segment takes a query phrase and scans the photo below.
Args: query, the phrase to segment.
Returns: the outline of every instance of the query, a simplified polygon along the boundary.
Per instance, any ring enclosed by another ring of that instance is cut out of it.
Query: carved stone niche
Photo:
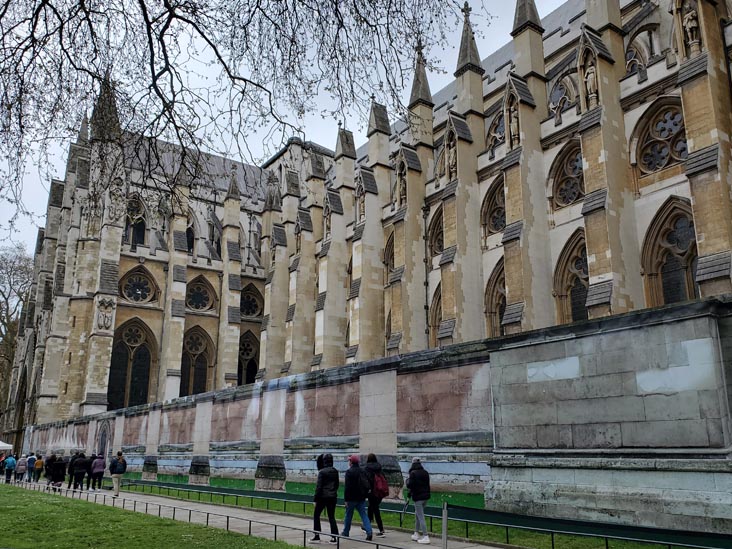
[[[101,296],[97,298],[97,304],[96,325],[99,330],[111,331],[114,325],[114,312],[116,308],[116,302],[113,298]]]

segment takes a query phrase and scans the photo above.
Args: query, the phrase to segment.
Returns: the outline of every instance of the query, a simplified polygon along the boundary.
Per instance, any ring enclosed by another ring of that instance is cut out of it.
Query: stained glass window
[[[553,195],[553,200],[555,208],[562,208],[570,205],[582,199],[585,193],[584,187],[583,166],[583,160],[581,149],[577,146],[568,151],[561,159],[553,175],[554,184]]]
[[[121,292],[124,298],[135,303],[147,303],[151,301],[155,298],[155,289],[154,285],[150,279],[146,274],[139,272],[133,272],[123,278],[121,285]]]
[[[213,300],[208,285],[201,281],[195,282],[189,284],[186,296],[186,306],[190,309],[198,311],[202,311],[211,309],[213,305]]]
[[[209,357],[214,350],[209,348],[208,339],[200,329],[194,328],[187,333],[184,339],[183,346],[183,353],[181,365],[181,376],[180,397],[206,392],[207,388]]]
[[[242,315],[248,317],[256,317],[262,315],[262,308],[261,303],[257,296],[250,290],[242,292],[240,300],[240,310]]]
[[[688,153],[683,116],[679,106],[671,105],[659,110],[640,139],[639,165],[644,173],[653,173],[675,164],[685,161]]]
[[[490,189],[483,204],[481,220],[484,238],[492,234],[499,233],[505,229],[506,223],[505,197],[503,179],[501,178]]]

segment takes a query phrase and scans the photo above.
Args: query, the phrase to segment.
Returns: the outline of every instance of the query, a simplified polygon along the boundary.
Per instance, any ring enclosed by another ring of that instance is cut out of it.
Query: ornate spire
[[[120,125],[113,85],[110,79],[109,71],[108,70],[102,81],[99,95],[96,103],[94,107],[91,119],[91,136],[93,140],[110,141],[118,140],[121,135]]]
[[[237,176],[237,169],[236,164],[232,162],[231,171],[230,181],[226,199],[240,200],[241,196],[240,190],[238,185]]]
[[[409,107],[410,109],[420,103],[433,107],[432,97],[426,72],[426,66],[421,39],[419,39],[416,48],[417,58],[416,60],[415,73],[410,98]]]
[[[85,112],[83,117],[79,131],[77,137],[77,142],[82,143],[86,143],[89,139],[89,121],[87,113]]]
[[[457,67],[455,74],[456,78],[468,71],[472,71],[482,76],[485,72],[482,66],[470,20],[471,9],[467,0],[466,0],[462,9],[464,16],[464,21],[460,47],[459,51]]]
[[[541,26],[541,22],[534,0],[517,0],[514,22],[513,30],[510,34],[514,37],[521,33],[527,28],[531,28],[543,35],[545,29]]]
[[[265,195],[264,211],[282,211],[282,199],[276,174],[274,172],[270,172],[267,183],[267,187]]]

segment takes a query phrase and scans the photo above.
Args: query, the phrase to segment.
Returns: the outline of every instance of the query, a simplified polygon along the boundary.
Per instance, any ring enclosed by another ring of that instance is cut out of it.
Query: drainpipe
[[[428,241],[428,228],[427,221],[429,213],[429,208],[425,205],[422,209],[423,227],[424,259],[425,278],[424,279],[424,292],[425,296],[424,305],[425,318],[426,322],[425,327],[425,334],[427,338],[427,346],[429,349],[429,332],[430,328],[429,321],[429,276],[431,264],[431,257],[429,256]]]

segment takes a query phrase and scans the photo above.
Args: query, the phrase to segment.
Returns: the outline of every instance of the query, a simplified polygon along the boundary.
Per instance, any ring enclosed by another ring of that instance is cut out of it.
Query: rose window
[[[122,337],[123,341],[130,347],[136,347],[140,345],[144,342],[145,338],[144,332],[140,328],[136,326],[131,326],[123,331]]]
[[[695,240],[695,231],[693,221],[686,217],[681,217],[675,221],[675,222],[672,230],[666,235],[665,239],[668,247],[674,249],[678,254],[682,254],[689,250],[690,246]]]
[[[554,202],[556,207],[566,207],[576,202],[584,197],[583,162],[581,150],[577,149],[576,151],[568,155],[559,168],[559,172],[555,178]]]
[[[672,106],[660,111],[646,132],[641,141],[642,147],[639,155],[641,168],[644,173],[653,173],[672,165],[686,160],[688,153],[683,116],[678,106]]]
[[[256,354],[257,350],[254,343],[249,340],[245,340],[240,343],[239,355],[243,362],[244,361],[254,358]]]
[[[195,356],[199,354],[205,350],[206,344],[203,338],[200,334],[193,333],[188,336],[185,341],[185,348],[190,354]]]
[[[210,309],[212,306],[212,297],[209,289],[205,284],[198,282],[200,283],[195,283],[189,286],[186,297],[186,306],[191,309],[201,311]]]
[[[240,300],[240,310],[243,315],[249,317],[253,317],[261,315],[261,308],[259,302],[253,294],[249,293],[243,293]]]
[[[143,274],[137,273],[129,276],[124,279],[122,285],[122,293],[125,299],[138,303],[146,303],[152,300],[154,296],[154,291],[153,286],[149,278]]]

